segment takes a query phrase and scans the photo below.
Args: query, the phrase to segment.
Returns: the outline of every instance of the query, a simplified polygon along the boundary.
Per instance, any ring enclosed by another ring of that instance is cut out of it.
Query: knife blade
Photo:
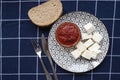
[[[54,78],[55,80],[59,80],[58,79],[55,69],[53,65],[53,62],[48,48],[48,44],[46,39],[45,38],[44,34],[42,32],[42,36],[41,39],[42,37],[41,41],[43,50],[46,55],[47,56],[51,66],[53,72]]]

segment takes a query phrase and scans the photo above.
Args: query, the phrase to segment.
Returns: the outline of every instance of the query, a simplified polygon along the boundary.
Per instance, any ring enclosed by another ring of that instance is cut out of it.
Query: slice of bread
[[[31,21],[35,24],[41,27],[47,26],[50,25],[58,19],[61,15],[63,10],[61,1],[59,0],[50,0],[44,3],[42,3],[42,4],[32,8],[28,11],[28,15]]]

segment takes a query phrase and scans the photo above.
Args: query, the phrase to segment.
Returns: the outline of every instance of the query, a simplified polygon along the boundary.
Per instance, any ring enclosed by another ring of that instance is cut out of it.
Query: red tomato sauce
[[[69,22],[64,22],[66,23],[61,23],[63,24],[59,25],[56,31],[56,37],[58,42],[63,45],[66,45],[66,48],[68,46],[69,47],[73,46],[76,42],[80,40],[81,36],[80,34],[80,30],[78,26],[76,24]]]

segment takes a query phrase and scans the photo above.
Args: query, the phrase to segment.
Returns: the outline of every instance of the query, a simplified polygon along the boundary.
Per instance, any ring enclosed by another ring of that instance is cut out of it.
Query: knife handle
[[[48,58],[50,62],[53,73],[54,77],[55,80],[58,80],[58,78],[54,67],[53,62],[51,58],[51,56],[48,50],[47,49],[48,57]]]
[[[47,80],[52,80],[52,78],[49,73],[48,70],[47,70],[45,65],[42,59],[43,58],[39,58],[41,62],[43,69],[45,73],[45,75]]]

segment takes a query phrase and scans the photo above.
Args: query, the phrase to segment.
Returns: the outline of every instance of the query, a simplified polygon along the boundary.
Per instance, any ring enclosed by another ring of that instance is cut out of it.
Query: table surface
[[[1,0],[0,3],[0,80],[46,80],[45,75],[38,57],[36,55],[30,42],[30,39],[38,39],[41,46],[41,34],[44,33],[47,39],[49,32],[50,28],[46,28],[44,29],[36,27],[29,19],[27,15],[28,10],[32,7],[42,3],[46,0]],[[79,74],[66,71],[61,68],[56,64],[54,62],[55,69],[57,73],[59,80],[120,80],[120,1],[118,0],[68,0],[64,0],[62,1],[63,7],[63,15],[70,12],[75,11],[85,11],[90,13],[98,17],[105,25],[109,33],[110,45],[107,55],[104,60],[98,67],[91,71],[84,73]],[[44,53],[42,53],[42,57],[47,66],[47,68],[52,76],[53,76],[53,74],[48,60]]]

